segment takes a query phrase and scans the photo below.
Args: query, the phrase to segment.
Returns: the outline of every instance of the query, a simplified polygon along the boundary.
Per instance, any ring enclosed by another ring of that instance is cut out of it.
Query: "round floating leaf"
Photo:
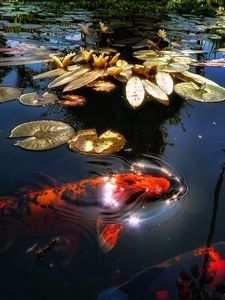
[[[66,96],[62,96],[64,97],[58,101],[61,105],[66,106],[83,106],[86,102],[86,98],[82,96],[78,95],[64,95]]]
[[[56,95],[52,93],[45,92],[42,96],[39,96],[35,91],[34,93],[30,93],[24,94],[20,96],[19,101],[23,104],[29,106],[40,106],[48,104],[53,102],[57,100],[57,95]]]
[[[47,120],[43,120],[39,121],[35,121],[21,124],[14,128],[11,132],[10,136],[11,138],[24,137],[29,137],[19,141],[15,143],[15,145],[28,150],[35,150],[37,151],[46,150],[57,147],[66,143],[71,139],[75,132],[73,128],[69,125],[65,123],[59,121]]]
[[[126,141],[124,137],[120,134],[116,132],[109,130],[105,132],[101,135],[98,137],[95,129],[91,129],[89,130],[84,130],[78,131],[76,135],[68,142],[68,145],[71,150],[76,151],[83,154],[98,155],[109,155],[114,153],[120,150],[124,147]]]
[[[159,66],[159,70],[163,72],[175,73],[187,71],[189,68],[189,66],[185,64],[179,63],[170,63],[170,64]]]
[[[20,88],[18,88],[6,86],[4,87],[0,87],[0,103],[1,103],[14,100],[18,98],[22,93],[22,89]]]
[[[200,84],[202,84],[206,83],[211,85],[215,85],[218,86],[218,84],[213,81],[206,78],[198,74],[193,73],[188,71],[186,71],[182,73],[176,73],[175,76],[181,80],[186,82],[187,81],[194,81]]]
[[[133,108],[137,108],[138,107],[143,103],[145,95],[145,91],[141,81],[137,76],[132,76],[128,81],[126,85],[126,97],[129,103]]]
[[[174,85],[173,80],[170,74],[165,72],[158,72],[156,75],[156,81],[158,85],[161,89],[163,91],[168,95],[170,95],[173,91],[173,87]]]
[[[189,83],[180,83],[175,85],[174,89],[175,91],[178,95],[187,99],[194,100],[202,102],[219,102],[225,100],[225,90],[223,87],[212,85],[205,83],[199,87],[199,86],[192,82],[187,82]]]
[[[113,83],[109,81],[99,80],[97,80],[93,82],[88,85],[89,88],[90,86],[93,90],[98,91],[100,91],[109,92],[115,89],[116,87],[117,86]]]

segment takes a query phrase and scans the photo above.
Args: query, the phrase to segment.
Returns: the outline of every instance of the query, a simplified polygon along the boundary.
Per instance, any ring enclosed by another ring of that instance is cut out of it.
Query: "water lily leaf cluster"
[[[126,141],[124,137],[120,133],[108,130],[98,137],[97,133],[95,129],[75,131],[70,125],[60,121],[48,120],[41,120],[39,121],[34,121],[21,124],[17,126],[11,131],[10,138],[24,138],[18,140],[14,145],[27,150],[40,151],[47,150],[58,147],[66,143],[68,143],[69,148],[74,151],[84,154],[99,155],[109,155],[121,150],[124,146]]]

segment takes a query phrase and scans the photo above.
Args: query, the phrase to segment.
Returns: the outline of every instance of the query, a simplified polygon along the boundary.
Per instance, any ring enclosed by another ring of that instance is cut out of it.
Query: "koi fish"
[[[36,188],[27,187],[20,190],[17,194],[0,197],[0,251],[6,250],[17,238],[27,236],[50,234],[63,234],[74,235],[83,226],[87,226],[96,221],[98,235],[101,248],[105,251],[108,251],[116,245],[119,236],[124,226],[121,222],[113,221],[121,216],[129,215],[130,210],[139,205],[150,202],[164,196],[170,188],[171,184],[167,178],[140,174],[131,174],[119,174],[107,177],[99,177],[86,179],[73,183],[60,184],[55,180],[43,174],[44,184],[39,182]],[[93,208],[97,214],[97,223],[96,220],[96,213],[93,215]]]
[[[225,242],[219,242],[209,247],[202,247],[175,257],[157,266],[148,268],[134,276],[131,280],[125,283],[118,288],[112,288],[104,291],[98,296],[97,300],[153,300],[190,300],[194,299],[203,300],[210,300],[223,299],[225,291]]]

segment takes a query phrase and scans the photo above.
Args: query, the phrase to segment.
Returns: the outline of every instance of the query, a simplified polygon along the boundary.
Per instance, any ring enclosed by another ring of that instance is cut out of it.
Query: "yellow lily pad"
[[[60,121],[46,120],[37,121],[29,122],[21,124],[16,127],[11,131],[10,138],[26,137],[25,139],[17,141],[14,145],[28,150],[32,150],[39,151],[51,149],[57,147],[66,143],[71,139],[75,132],[73,128],[69,125]]]
[[[169,99],[166,93],[160,89],[161,88],[150,81],[148,80],[142,80],[143,85],[148,94],[154,98],[159,102],[165,105],[169,105]]]
[[[135,108],[139,107],[143,102],[144,100],[145,95],[145,91],[141,81],[138,76],[132,76],[128,81],[126,85],[126,96],[127,100],[132,107]]]
[[[78,152],[82,154],[97,155],[109,155],[119,151],[120,150],[124,147],[126,141],[124,137],[119,133],[109,130],[105,132],[101,135],[98,137],[95,129],[91,129],[87,130],[82,130],[77,132],[72,139],[68,141],[68,145],[71,150]]]

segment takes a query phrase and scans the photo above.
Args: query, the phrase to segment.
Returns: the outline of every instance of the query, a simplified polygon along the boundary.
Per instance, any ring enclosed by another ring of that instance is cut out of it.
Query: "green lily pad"
[[[105,132],[101,135],[98,137],[95,129],[91,129],[89,130],[84,130],[78,131],[76,135],[69,141],[68,140],[68,145],[71,150],[76,151],[82,154],[97,155],[109,155],[114,153],[120,150],[124,147],[126,141],[124,137],[119,133],[109,130]]]
[[[14,100],[18,98],[22,93],[22,89],[20,88],[6,86],[4,87],[0,87],[0,103],[1,103]]]
[[[29,93],[21,95],[19,99],[20,102],[25,105],[30,106],[40,106],[48,104],[53,102],[57,100],[57,95],[52,93],[45,92],[44,94],[40,96],[35,92],[31,93]]]
[[[203,102],[217,102],[224,101],[225,99],[225,89],[222,87],[209,84],[206,83],[200,86],[199,86],[192,82],[188,82],[186,83],[179,83],[175,85],[174,90],[178,95],[187,99]]]
[[[162,72],[177,73],[184,72],[188,70],[189,68],[189,66],[185,64],[179,63],[170,63],[170,64],[159,66],[158,70]]]
[[[57,147],[66,143],[72,138],[75,133],[74,129],[69,125],[60,121],[46,120],[39,121],[35,121],[21,124],[16,127],[11,131],[10,138],[27,137],[27,138],[17,141],[14,145],[28,150],[32,150],[39,151],[51,149]]]

